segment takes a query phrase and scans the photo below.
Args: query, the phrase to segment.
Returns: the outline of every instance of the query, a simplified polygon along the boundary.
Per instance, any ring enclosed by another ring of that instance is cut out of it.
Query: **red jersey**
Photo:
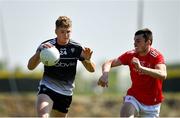
[[[132,58],[134,57],[138,58],[142,66],[154,69],[156,64],[163,64],[165,63],[162,54],[155,49],[151,48],[148,54],[144,56],[141,56],[136,53],[135,50],[128,51],[122,55],[118,58],[120,62],[124,65],[128,65],[130,70],[130,74],[132,82],[131,88],[128,89],[127,95],[130,95],[134,97],[140,102],[146,105],[154,105],[159,103],[162,102],[163,98],[164,98],[162,92],[162,84],[163,80],[156,78],[154,78],[148,75],[138,73],[135,68],[133,64],[131,62]]]

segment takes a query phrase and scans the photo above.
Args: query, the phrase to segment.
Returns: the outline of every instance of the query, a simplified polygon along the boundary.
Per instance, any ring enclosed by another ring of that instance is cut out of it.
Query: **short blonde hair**
[[[63,28],[68,28],[72,27],[72,22],[70,18],[66,16],[60,16],[56,21],[55,23],[56,27],[56,29],[60,27]]]

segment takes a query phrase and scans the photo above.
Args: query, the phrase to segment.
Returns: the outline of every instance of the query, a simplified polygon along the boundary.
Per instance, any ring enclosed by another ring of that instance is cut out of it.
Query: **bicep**
[[[117,58],[115,59],[113,59],[112,62],[111,67],[114,67],[122,65],[121,61]]]

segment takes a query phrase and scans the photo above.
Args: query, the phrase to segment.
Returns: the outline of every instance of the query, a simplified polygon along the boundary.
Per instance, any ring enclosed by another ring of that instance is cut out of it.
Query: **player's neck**
[[[60,45],[67,45],[69,42],[69,40],[65,40],[57,39],[57,43]]]

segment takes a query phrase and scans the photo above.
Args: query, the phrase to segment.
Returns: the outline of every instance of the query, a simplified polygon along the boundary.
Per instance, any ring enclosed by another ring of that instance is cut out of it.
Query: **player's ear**
[[[147,40],[146,44],[147,43],[149,45],[151,45],[151,40]]]

